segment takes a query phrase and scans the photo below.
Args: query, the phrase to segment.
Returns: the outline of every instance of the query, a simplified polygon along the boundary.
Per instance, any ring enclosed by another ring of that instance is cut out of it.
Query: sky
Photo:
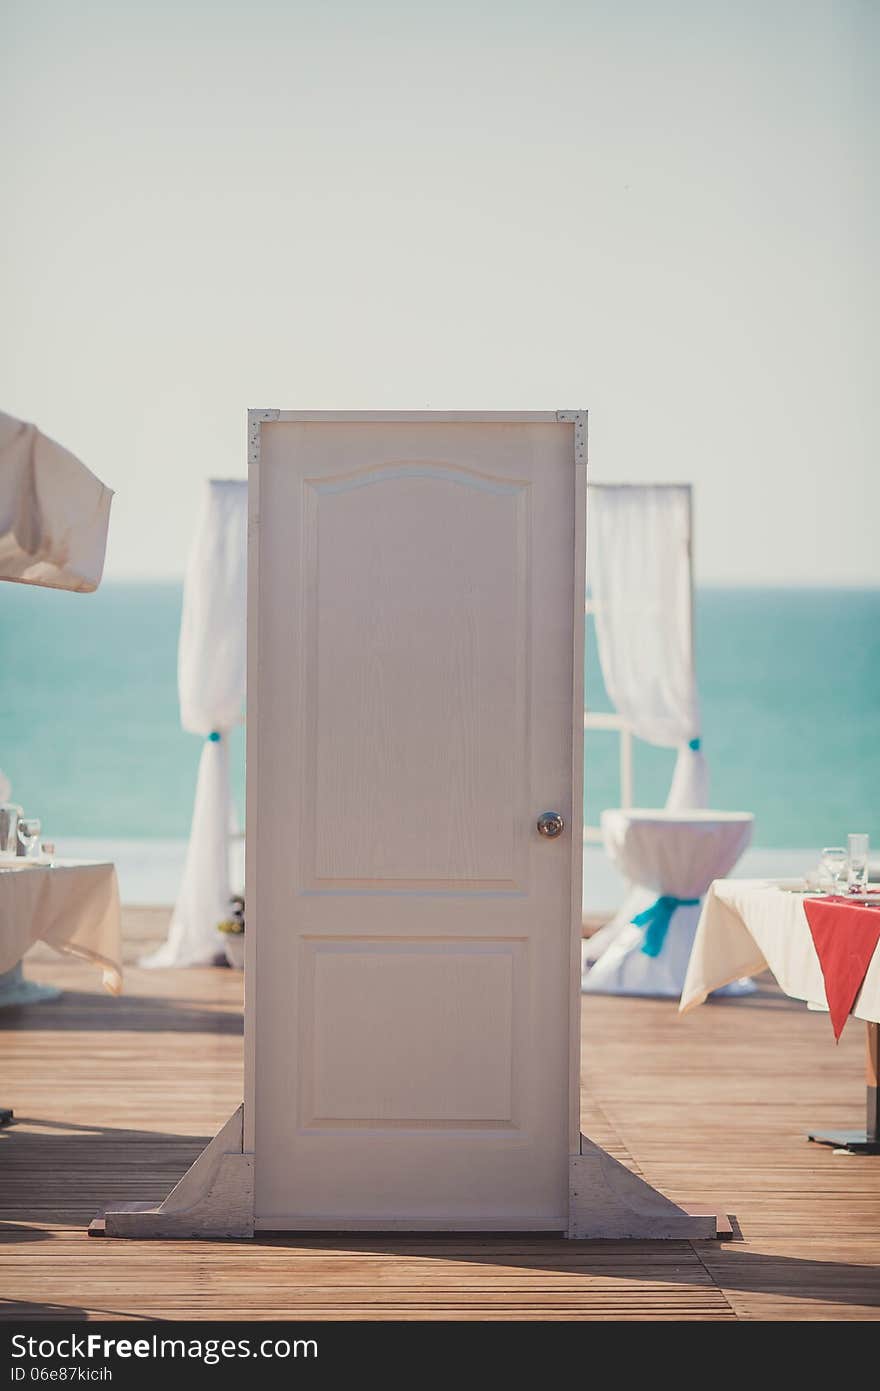
[[[698,584],[880,585],[876,271],[879,7],[870,0],[488,0],[307,2],[0,0],[0,115],[6,210],[0,229],[0,409],[32,421],[76,452],[115,492],[106,575],[115,579],[181,575],[204,478],[245,476],[245,417],[248,406],[294,409],[589,409],[591,476],[597,481],[693,481]]]

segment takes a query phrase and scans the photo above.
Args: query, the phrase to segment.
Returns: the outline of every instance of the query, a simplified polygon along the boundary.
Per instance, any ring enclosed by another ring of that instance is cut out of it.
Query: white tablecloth
[[[62,861],[46,866],[19,861],[16,865],[0,862],[0,973],[11,970],[37,941],[45,942],[60,952],[92,962],[103,969],[103,983],[110,993],[118,994],[122,987],[120,909],[116,872],[112,864]]]
[[[803,908],[804,896],[782,888],[771,880],[719,880],[713,883],[707,895],[695,937],[679,1007],[683,1013],[701,1003],[711,991],[739,977],[769,968],[785,994],[824,1008],[827,1004],[821,969]],[[862,1020],[880,1022],[880,947],[877,947],[851,1013]]]
[[[699,904],[675,908],[661,952],[656,958],[643,953],[645,930],[628,921],[665,894],[682,899],[700,899],[714,879],[731,871],[752,838],[752,814],[709,811],[675,811],[644,809],[615,809],[602,812],[601,825],[607,854],[634,886],[621,913],[602,933],[602,953],[581,979],[584,992],[680,997],[700,910]]]

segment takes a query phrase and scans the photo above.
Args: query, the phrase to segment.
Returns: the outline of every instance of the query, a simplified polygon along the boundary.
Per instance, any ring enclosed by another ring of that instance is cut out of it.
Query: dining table
[[[121,938],[121,913],[116,869],[112,863],[65,859],[42,861],[19,857],[0,862],[0,1010],[53,998],[60,993],[55,987],[39,985],[24,978],[20,965],[29,948],[42,941],[63,955],[92,964],[100,971],[104,988],[115,996],[122,991]],[[0,1107],[0,1125],[13,1119],[10,1110]]]
[[[880,893],[853,898],[809,891],[801,881],[717,879],[709,886],[698,922],[679,1005],[682,1014],[692,1010],[727,983],[769,970],[786,996],[803,1001],[812,1009],[829,1011],[834,1037],[838,1037],[849,1016],[864,1022],[866,1029],[866,1111],[864,1128],[852,1130],[810,1131],[808,1139],[856,1154],[880,1154]]]

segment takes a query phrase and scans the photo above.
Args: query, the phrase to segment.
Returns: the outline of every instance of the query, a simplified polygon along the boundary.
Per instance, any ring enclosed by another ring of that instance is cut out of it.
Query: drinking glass
[[[17,804],[3,803],[0,807],[0,858],[12,858],[16,856],[17,848],[17,830],[19,818],[23,813],[23,808]]]
[[[848,891],[852,894],[863,894],[867,891],[868,875],[869,836],[865,833],[855,833],[848,836],[849,861],[848,878]]]
[[[24,849],[26,858],[34,858],[34,850],[36,846],[36,855],[39,855],[39,838],[42,824],[38,818],[29,817],[18,819],[18,837]]]
[[[848,866],[848,853],[845,847],[827,847],[822,850],[821,861],[821,868],[823,872],[831,881],[831,893],[837,893],[846,885]]]

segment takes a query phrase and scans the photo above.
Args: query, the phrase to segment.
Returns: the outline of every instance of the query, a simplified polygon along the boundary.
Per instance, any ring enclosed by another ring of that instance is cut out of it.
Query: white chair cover
[[[187,566],[178,660],[178,679],[182,727],[205,738],[198,774],[192,824],[181,886],[166,943],[141,964],[153,966],[208,964],[222,949],[216,926],[227,914],[229,894],[229,840],[233,817],[229,770],[228,735],[242,717],[246,683],[247,482],[243,481],[210,481],[206,487]]]

